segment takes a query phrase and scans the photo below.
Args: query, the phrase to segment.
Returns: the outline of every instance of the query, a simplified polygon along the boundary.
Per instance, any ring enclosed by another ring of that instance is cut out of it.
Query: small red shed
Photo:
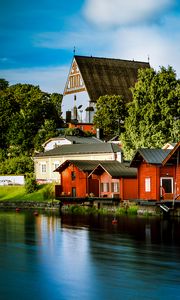
[[[103,161],[90,173],[89,178],[96,179],[99,181],[99,197],[104,197],[121,198],[122,200],[126,200],[137,199],[137,169],[135,168],[130,168],[127,164],[118,162],[119,161]]]
[[[174,158],[170,159],[174,153],[175,149],[170,150],[166,149],[139,149],[132,160],[130,166],[137,167],[138,171],[138,198],[145,200],[155,200],[159,201],[160,199],[171,200],[174,198],[175,190],[175,179],[177,176],[177,167],[174,162]],[[174,154],[176,158],[177,154]],[[169,162],[167,161],[169,156]]]
[[[99,185],[97,180],[95,179],[88,179],[88,176],[93,169],[99,164],[99,161],[92,160],[67,160],[59,166],[55,171],[60,173],[61,178],[60,183],[61,181],[61,195],[73,197],[86,197],[88,193],[92,193],[95,195],[93,196],[98,196],[99,192]],[[60,196],[60,195],[56,195],[56,196]]]

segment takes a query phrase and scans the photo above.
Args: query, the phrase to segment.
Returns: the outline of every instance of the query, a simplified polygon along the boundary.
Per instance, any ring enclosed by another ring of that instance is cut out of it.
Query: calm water
[[[32,212],[0,212],[0,300],[15,299],[26,300],[31,299],[85,300],[108,299],[106,300],[121,299],[180,299],[180,219],[171,221],[158,219],[134,218],[121,217],[116,225],[112,225],[112,217],[87,217],[65,216],[61,217],[56,213],[41,214],[36,218]]]

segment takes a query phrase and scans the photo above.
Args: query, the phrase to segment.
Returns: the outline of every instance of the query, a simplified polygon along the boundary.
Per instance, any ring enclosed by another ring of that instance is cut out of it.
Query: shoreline
[[[12,210],[21,209],[25,210],[34,209],[39,210],[37,209],[50,210],[58,210],[62,213],[75,214],[89,214],[96,213],[94,214],[121,215],[134,215],[155,216],[159,216],[160,214],[161,213],[157,213],[157,207],[153,206],[155,207],[150,206],[150,207],[145,206],[143,207],[138,205],[127,208],[124,207],[119,205],[117,206],[102,207],[99,209],[95,206],[91,207],[79,205],[63,205],[61,208],[60,202],[55,200],[53,201],[44,201],[40,202],[34,201],[14,201],[10,200],[8,201],[2,200],[4,201],[0,201],[0,210]]]
[[[60,214],[72,214],[86,215],[95,214],[110,215],[119,216],[123,215],[134,216],[142,216],[146,217],[155,216],[162,216],[166,218],[171,217],[180,217],[180,208],[171,211],[171,210],[167,213],[163,212],[158,206],[152,205],[141,205],[133,204],[128,207],[125,207],[121,205],[113,206],[104,206],[100,208],[96,206],[77,205],[71,204],[61,206],[60,202],[56,200],[33,201],[29,201],[25,200],[26,201],[0,200],[0,210],[18,210],[16,209],[29,210],[33,209],[36,210],[40,210],[59,211]]]

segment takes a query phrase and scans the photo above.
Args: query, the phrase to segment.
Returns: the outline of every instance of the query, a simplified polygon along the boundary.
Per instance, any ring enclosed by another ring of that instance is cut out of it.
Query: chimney
[[[66,123],[71,123],[71,111],[66,111]]]
[[[102,139],[103,137],[103,129],[101,128],[97,128],[96,131],[96,136],[98,139]]]

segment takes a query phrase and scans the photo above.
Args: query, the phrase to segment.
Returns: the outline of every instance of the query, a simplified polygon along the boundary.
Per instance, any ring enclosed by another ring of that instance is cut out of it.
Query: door
[[[76,197],[76,188],[74,187],[72,187],[72,197]]]
[[[166,198],[168,197],[169,199],[173,198],[173,178],[171,177],[162,177],[160,180],[160,187],[161,185],[160,195],[162,198]]]
[[[88,194],[93,193],[95,197],[99,197],[99,180],[95,179],[89,179],[88,182],[89,186],[88,190]]]
[[[161,178],[161,185],[164,189],[166,194],[167,193],[173,193],[173,178]]]

